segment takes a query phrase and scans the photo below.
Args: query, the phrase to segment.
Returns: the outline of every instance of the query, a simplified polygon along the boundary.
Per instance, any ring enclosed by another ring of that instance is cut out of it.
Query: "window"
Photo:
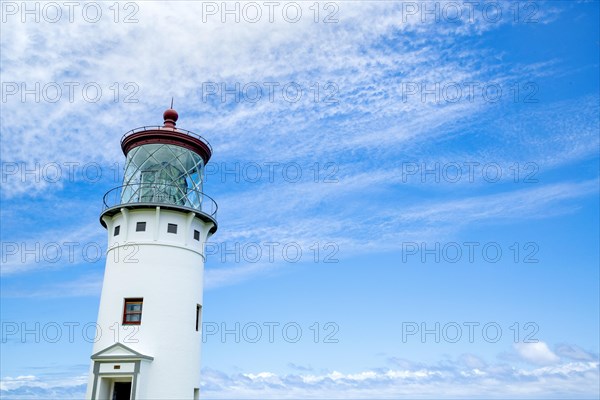
[[[140,325],[141,321],[143,298],[131,298],[129,299],[125,299],[124,311],[123,316],[123,325]]]
[[[115,225],[113,236],[118,236],[120,232],[120,225],[116,226]]]
[[[194,230],[194,239],[198,241],[200,240],[200,232],[198,230]]]
[[[176,234],[177,232],[177,226],[178,225],[169,223],[168,226],[167,232]]]
[[[146,230],[146,222],[137,222],[136,225],[136,231],[138,232],[142,232]]]
[[[202,306],[198,304],[197,303],[196,310],[196,319],[195,330],[198,331],[199,331],[200,322],[201,316],[201,312]]]

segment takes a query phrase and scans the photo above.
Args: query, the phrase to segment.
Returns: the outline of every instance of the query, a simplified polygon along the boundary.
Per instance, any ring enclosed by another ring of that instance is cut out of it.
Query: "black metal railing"
[[[103,212],[108,209],[122,205],[135,204],[139,203],[161,205],[171,205],[189,208],[199,211],[211,217],[216,221],[217,207],[217,203],[209,196],[197,190],[183,186],[156,183],[148,184],[150,183],[141,184],[133,184],[123,185],[112,189],[105,194],[103,198]]]

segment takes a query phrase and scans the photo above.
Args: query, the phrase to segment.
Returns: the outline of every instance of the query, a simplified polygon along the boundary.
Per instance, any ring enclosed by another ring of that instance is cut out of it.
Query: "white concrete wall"
[[[101,334],[94,346],[94,354],[118,342],[142,354],[154,357],[154,361],[141,363],[136,395],[137,399],[193,399],[194,389],[200,387],[200,357],[201,331],[195,329],[197,304],[202,304],[204,257],[204,244],[212,224],[204,222],[191,213],[150,209],[124,210],[111,218],[106,218],[109,240],[105,273],[98,317]],[[122,325],[124,298],[143,298],[141,325]],[[137,221],[146,222],[146,232],[135,232]],[[178,224],[177,234],[167,233],[167,223]],[[200,231],[200,241],[193,240],[194,229]],[[120,235],[113,236],[114,228],[120,225]],[[90,387],[94,379],[90,376]]]

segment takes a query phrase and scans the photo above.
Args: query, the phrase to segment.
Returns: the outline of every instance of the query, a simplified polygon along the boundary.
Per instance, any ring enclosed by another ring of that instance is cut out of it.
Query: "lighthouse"
[[[108,239],[106,263],[86,398],[96,400],[171,399],[199,399],[200,380],[201,324],[205,241],[217,230],[217,203],[203,192],[204,169],[212,154],[211,146],[203,137],[175,126],[179,116],[172,107],[163,113],[164,125],[138,128],[125,133],[121,140],[121,147],[126,158],[122,185],[107,192],[104,196],[100,223],[107,229]]]

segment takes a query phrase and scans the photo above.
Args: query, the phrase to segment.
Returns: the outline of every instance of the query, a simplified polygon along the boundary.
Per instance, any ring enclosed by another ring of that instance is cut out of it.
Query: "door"
[[[115,382],[114,384],[112,400],[130,400],[131,388],[132,383],[130,382]]]

